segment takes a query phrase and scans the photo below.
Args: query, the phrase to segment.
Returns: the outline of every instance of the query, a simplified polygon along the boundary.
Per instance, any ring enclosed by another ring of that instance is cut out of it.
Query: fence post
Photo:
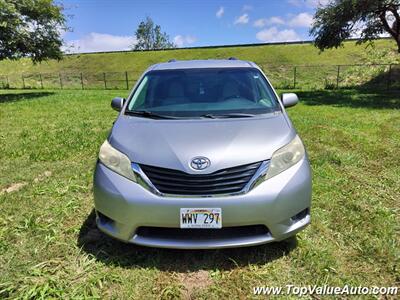
[[[392,64],[389,64],[388,78],[387,83],[387,89],[390,89],[391,83],[391,76],[392,68]]]
[[[41,89],[45,88],[43,86],[43,82],[41,73],[39,73],[39,76],[41,85]]]
[[[10,87],[9,82],[9,78],[7,74],[6,76],[6,82],[8,90]]]
[[[82,72],[81,71],[80,75],[81,89],[83,90],[84,89],[83,76]]]
[[[59,74],[60,88],[63,89],[63,86],[62,77],[61,73],[59,73]]]
[[[294,71],[293,86],[294,90],[296,88],[296,84],[297,70],[297,66],[294,66]]]
[[[104,89],[107,89],[106,74],[104,71],[103,75],[104,85]]]
[[[340,65],[338,65],[337,68],[337,81],[336,88],[338,89],[339,88],[339,84],[340,72]]]
[[[128,78],[128,74],[126,70],[125,72],[125,76],[126,84],[126,88],[128,91],[129,87]]]
[[[25,83],[24,74],[22,74],[21,77],[22,77],[23,89],[27,88],[25,87]]]

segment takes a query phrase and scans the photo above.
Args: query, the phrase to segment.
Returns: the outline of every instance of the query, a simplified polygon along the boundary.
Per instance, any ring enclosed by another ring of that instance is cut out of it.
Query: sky
[[[65,9],[65,13],[68,17],[68,25],[72,31],[63,33],[66,52],[85,52],[127,50],[135,43],[134,33],[139,23],[148,16],[166,32],[178,47],[188,47],[218,45],[276,42],[310,40],[309,31],[316,8],[320,5],[326,4],[327,0],[168,0],[59,0]]]

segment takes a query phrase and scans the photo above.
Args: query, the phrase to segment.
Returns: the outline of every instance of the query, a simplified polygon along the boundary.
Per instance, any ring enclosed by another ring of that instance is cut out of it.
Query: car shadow
[[[339,89],[337,90],[324,90],[296,91],[296,93],[299,97],[300,101],[306,105],[329,105],[343,107],[359,108],[382,109],[400,109],[400,102],[399,91],[394,90],[392,91],[377,91],[366,89],[355,89],[351,90]]]
[[[42,91],[40,92],[34,92],[26,91],[28,92],[24,92],[12,93],[13,92],[8,93],[0,94],[0,103],[14,102],[24,100],[33,100],[36,98],[52,95],[55,93],[53,92]]]
[[[114,265],[127,268],[137,267],[146,268],[155,268],[162,271],[185,272],[192,272],[200,270],[228,270],[252,264],[264,265],[286,255],[298,246],[296,236],[285,241],[250,247],[210,250],[185,250],[154,248],[145,247],[124,243],[109,237],[98,230],[95,221],[95,214],[94,209],[88,216],[82,225],[79,234],[77,244],[83,251],[94,256],[98,260],[106,264]]]

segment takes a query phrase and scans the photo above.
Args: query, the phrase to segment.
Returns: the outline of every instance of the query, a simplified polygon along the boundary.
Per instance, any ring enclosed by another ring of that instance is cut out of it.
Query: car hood
[[[109,141],[114,147],[124,153],[134,162],[149,165],[181,170],[188,173],[197,174],[207,174],[222,169],[270,159],[274,151],[288,143],[295,135],[295,131],[290,127],[290,123],[282,113],[276,113],[248,118],[212,119],[179,119],[157,120],[123,115],[121,114],[115,123]],[[200,171],[193,170],[189,167],[191,159],[199,156],[207,157],[211,162],[210,168]]]

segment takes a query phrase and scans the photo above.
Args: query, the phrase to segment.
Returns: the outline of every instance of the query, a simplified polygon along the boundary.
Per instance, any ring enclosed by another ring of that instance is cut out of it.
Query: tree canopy
[[[33,62],[38,62],[48,59],[59,59],[63,56],[60,48],[62,45],[61,31],[66,29],[66,21],[62,7],[57,5],[51,0],[0,0],[0,60],[7,59],[18,59],[22,57],[30,57]]]
[[[396,42],[400,54],[400,0],[332,0],[326,6],[322,6],[317,9],[314,19],[315,20],[310,32],[315,38],[315,45],[321,50],[327,49],[340,46],[344,40],[353,37],[359,38],[358,43],[370,41],[381,36],[385,33],[390,35]]]
[[[156,25],[150,17],[146,17],[146,21],[142,21],[139,25],[135,33],[136,42],[133,46],[133,50],[150,50],[159,49],[174,48],[176,47],[174,43],[170,41],[169,36],[164,32],[162,32],[160,25]]]

